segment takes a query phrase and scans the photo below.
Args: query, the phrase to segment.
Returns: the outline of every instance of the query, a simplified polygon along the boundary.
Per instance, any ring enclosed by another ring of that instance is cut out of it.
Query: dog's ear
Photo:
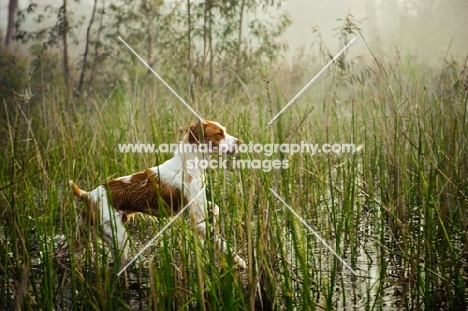
[[[202,131],[203,134],[205,128],[207,124],[206,122],[203,122],[201,126],[199,121],[196,123],[191,125],[189,129],[188,142],[191,144],[198,144],[204,141],[202,141],[203,135],[200,135]]]

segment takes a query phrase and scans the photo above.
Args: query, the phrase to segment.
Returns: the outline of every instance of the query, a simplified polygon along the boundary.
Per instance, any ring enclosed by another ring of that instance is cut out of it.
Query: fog
[[[380,55],[393,55],[397,48],[403,55],[408,54],[416,56],[423,61],[437,61],[446,54],[457,57],[462,57],[468,54],[468,1],[462,0],[312,0],[286,0],[280,10],[288,12],[293,23],[282,38],[283,42],[287,42],[290,47],[286,58],[291,59],[297,50],[301,48],[308,53],[316,37],[312,31],[312,27],[320,27],[322,38],[333,53],[338,51],[336,32],[335,28],[340,26],[339,18],[344,18],[348,13],[352,14],[360,21],[363,36],[374,52]],[[74,12],[78,16],[83,15],[89,18],[93,0],[81,0],[79,5],[68,1],[75,7],[68,10]],[[8,0],[0,0],[0,27],[4,36],[7,20]],[[363,54],[367,51],[363,40],[359,37],[350,49],[351,53]],[[37,3],[40,7],[52,3],[56,4],[62,1],[48,1],[19,0],[19,6],[21,10],[31,3]],[[79,34],[84,42],[87,21],[82,24]],[[73,57],[78,56],[82,53],[79,48],[71,51]]]
[[[468,52],[468,1],[462,0],[319,0],[312,1],[298,0],[288,0],[285,4],[285,8],[293,18],[293,24],[284,37],[289,43],[292,51],[302,47],[307,51],[314,39],[311,28],[317,25],[321,30],[323,39],[331,48],[337,40],[332,29],[340,26],[339,18],[343,18],[349,13],[353,14],[357,19],[362,20],[361,27],[363,36],[374,52],[385,55],[394,55],[396,47],[403,54],[409,54],[428,61],[438,60],[446,54],[456,56],[465,56]],[[367,50],[360,36],[350,49],[355,52],[362,53]]]

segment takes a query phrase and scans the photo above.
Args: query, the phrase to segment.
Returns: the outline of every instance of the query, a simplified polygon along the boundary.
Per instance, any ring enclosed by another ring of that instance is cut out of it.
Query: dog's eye
[[[222,132],[218,132],[219,137],[220,136],[224,136],[224,132],[220,131]]]

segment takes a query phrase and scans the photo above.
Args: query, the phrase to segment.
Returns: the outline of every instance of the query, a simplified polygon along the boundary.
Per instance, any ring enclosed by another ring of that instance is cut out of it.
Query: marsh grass
[[[229,132],[246,141],[265,143],[275,142],[352,143],[365,147],[355,154],[275,154],[270,157],[257,153],[239,154],[240,159],[287,159],[290,168],[266,172],[260,169],[208,170],[208,197],[222,208],[217,229],[231,246],[248,261],[247,272],[235,267],[231,255],[218,255],[209,240],[202,245],[186,218],[178,220],[129,269],[129,287],[118,277],[108,249],[95,240],[80,252],[63,259],[55,258],[55,252],[67,239],[73,251],[77,217],[83,208],[67,188],[67,180],[72,179],[84,189],[91,189],[108,178],[125,175],[164,162],[171,154],[118,153],[117,143],[161,143],[178,142],[182,135],[178,129],[196,121],[192,115],[151,77],[143,85],[140,79],[117,87],[105,96],[93,93],[84,99],[72,99],[75,108],[70,112],[59,86],[50,85],[41,98],[33,98],[21,106],[4,106],[13,117],[5,122],[1,165],[0,242],[0,298],[3,309],[77,310],[252,309],[329,309],[352,308],[369,310],[402,309],[462,309],[467,305],[467,184],[468,168],[467,143],[467,94],[459,75],[464,66],[454,62],[446,62],[440,69],[421,64],[414,59],[397,57],[389,62],[375,58],[370,66],[365,58],[358,61],[346,80],[336,67],[271,126],[265,125],[307,81],[295,87],[283,83],[285,73],[273,68],[267,81],[243,87],[242,92],[215,91],[203,93],[194,105],[203,116],[227,125]],[[127,226],[133,238],[131,249],[134,255],[163,227],[167,220],[139,216]],[[359,275],[352,275],[272,194],[268,188],[274,188]]]

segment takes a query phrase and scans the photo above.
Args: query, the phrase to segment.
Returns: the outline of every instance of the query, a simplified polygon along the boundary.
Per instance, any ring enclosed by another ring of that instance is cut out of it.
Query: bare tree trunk
[[[205,1],[205,3],[203,21],[203,59],[207,58],[206,57],[207,49],[207,5]]]
[[[188,24],[187,34],[188,44],[188,60],[187,58],[188,63],[187,64],[188,68],[187,72],[188,72],[189,94],[190,98],[193,103],[194,99],[192,75],[192,71],[191,52],[191,5],[190,0],[187,0],[187,4]]]
[[[100,23],[95,44],[94,53],[94,57],[89,80],[89,85],[93,85],[94,76],[97,64],[99,57],[98,52],[99,54],[99,51],[100,37],[103,26],[103,14],[105,6],[105,0],[102,3],[101,16]]]
[[[188,41],[188,71],[190,75],[191,65],[191,5],[190,0],[187,0],[187,5],[188,23],[187,35]]]
[[[209,54],[209,61],[208,65],[209,75],[208,80],[211,85],[212,83],[212,77],[213,73],[212,66],[213,59],[212,50],[212,11],[211,13],[212,7],[212,0],[205,0],[204,23],[204,27],[203,31],[204,35],[204,51],[203,70],[205,66]]]
[[[213,83],[213,59],[214,59],[212,43],[212,19],[213,21],[212,12],[212,1],[214,0],[210,0],[206,2],[210,3],[209,4],[208,10],[209,18],[209,33],[208,31],[209,37],[209,52],[210,56],[209,69],[209,80],[211,86]]]
[[[240,67],[241,51],[242,31],[243,19],[245,3],[245,0],[242,0],[241,2],[240,13],[239,28],[238,33],[238,44],[237,51],[236,68],[236,72],[239,76],[240,72]]]
[[[93,9],[90,21],[87,29],[86,40],[85,50],[83,58],[83,63],[79,81],[78,88],[78,92],[81,93],[83,84],[84,83],[84,79],[87,63],[87,59],[89,47],[90,36],[90,32],[92,25],[94,21],[98,0],[95,0],[94,3]]]
[[[208,9],[209,5],[208,0],[206,0],[204,4],[203,27],[203,57],[201,62],[197,62],[195,65],[195,73],[199,78],[197,82],[198,85],[206,83],[205,82],[205,70],[207,62],[209,50],[208,52]]]
[[[7,31],[5,40],[5,44],[8,48],[9,47],[14,39],[15,21],[15,16],[18,5],[18,0],[11,0],[9,1],[8,14],[8,20]]]
[[[147,61],[150,66],[153,66],[153,62],[152,58],[153,54],[153,35],[152,31],[154,28],[152,23],[153,19],[152,12],[151,13],[152,8],[152,4],[150,0],[149,3],[145,3],[144,5],[146,24],[147,42],[148,56]],[[148,75],[151,73],[148,69],[147,73]]]
[[[67,34],[68,30],[67,9],[67,0],[63,0],[63,18],[62,33],[63,55],[63,62],[64,78],[64,82],[66,90],[67,96],[67,100],[68,102],[69,84],[69,68],[68,51]]]

